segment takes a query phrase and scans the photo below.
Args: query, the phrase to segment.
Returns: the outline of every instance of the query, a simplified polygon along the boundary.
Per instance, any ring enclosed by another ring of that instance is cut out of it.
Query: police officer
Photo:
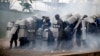
[[[63,42],[62,46],[63,44],[63,49],[70,49],[71,45],[70,47],[71,43],[70,44],[71,41],[71,37],[70,32],[72,31],[68,31],[69,22],[67,20],[72,17],[72,14],[68,14],[66,17],[66,19],[63,23]]]
[[[63,28],[64,30],[63,37],[67,38],[68,36],[67,33],[67,27],[68,27],[70,23],[69,24],[68,19],[72,17],[72,14],[68,14],[65,21],[63,23]],[[65,39],[67,40],[69,39]]]
[[[29,26],[28,25],[28,30],[29,36],[28,34],[28,39],[30,42],[30,46],[33,47],[34,46],[35,48],[35,44],[36,34],[36,20],[33,18],[32,18],[28,20]]]
[[[66,37],[66,39],[68,43],[67,48],[68,46],[68,50],[69,49],[73,47],[72,45],[74,44],[75,46],[76,44],[76,38],[72,38],[75,37],[74,34],[75,36],[74,29],[80,17],[80,15],[78,14],[75,15],[74,15],[66,19],[67,25],[68,26],[64,28],[64,33],[67,33],[63,35],[67,36]],[[73,43],[74,41],[75,43]],[[75,30],[76,32],[76,29]],[[79,32],[79,31],[78,30],[78,32]],[[78,36],[78,33],[77,34]],[[69,43],[70,43],[70,44],[69,45]]]
[[[82,33],[81,28],[82,28],[81,19],[80,20],[81,16],[80,14],[76,14],[75,16],[77,20],[76,21],[74,24],[74,30],[73,28],[74,33],[72,34],[74,34],[73,38],[74,36],[73,40],[73,44],[74,48],[76,46],[78,46],[76,47],[81,46],[81,37]]]
[[[21,19],[19,24],[20,28],[19,31],[18,35],[19,35],[20,47],[26,47],[26,45],[29,45],[28,34],[28,30],[27,26],[28,28],[28,23],[26,19],[22,19],[22,21]]]
[[[66,19],[66,22],[65,20],[63,24],[64,32],[63,34],[65,35],[63,35],[65,40],[67,44],[65,47],[68,49],[71,49],[73,46],[72,47],[73,43],[73,38],[74,32],[74,28],[77,22],[78,18],[78,16],[70,14],[69,14]]]
[[[49,29],[51,26],[50,18],[48,17],[43,16],[42,19],[43,17],[42,22],[43,22],[42,27],[43,34],[42,38],[43,42],[43,49],[45,45],[46,48],[47,46],[50,42],[48,39],[49,35],[49,31],[50,33]],[[52,38],[52,37],[51,36],[51,38]]]

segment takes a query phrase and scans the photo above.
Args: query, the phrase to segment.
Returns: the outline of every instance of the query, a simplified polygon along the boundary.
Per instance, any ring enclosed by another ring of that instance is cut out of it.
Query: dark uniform
[[[20,47],[25,47],[29,46],[29,42],[28,37],[29,39],[28,32],[28,24],[27,20],[23,20],[25,19],[19,21],[21,22],[19,23],[20,29],[18,35],[19,35]]]
[[[79,38],[80,36],[79,34],[82,34],[80,33],[80,27],[78,26],[79,27],[74,30],[75,27],[78,21],[78,16],[77,15],[73,16],[68,19],[67,20],[64,24],[66,23],[66,27],[64,27],[64,35],[63,35],[66,41],[67,41],[67,46],[66,47],[68,47],[68,49],[72,48],[73,43],[75,41],[76,42],[76,40],[74,39],[75,37]],[[76,32],[76,36],[74,36],[75,35],[75,32]],[[78,29],[78,30],[77,29]],[[77,30],[77,31],[76,31]],[[74,41],[73,40],[74,40]]]

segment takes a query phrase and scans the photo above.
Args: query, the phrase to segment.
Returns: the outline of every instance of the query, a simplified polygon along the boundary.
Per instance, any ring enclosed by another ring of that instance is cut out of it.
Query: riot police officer
[[[81,15],[77,14],[75,15],[74,15],[70,17],[67,19],[66,18],[67,25],[64,29],[64,34],[65,32],[64,36],[66,36],[66,40],[68,43],[68,47],[69,49],[73,47],[75,44],[76,46],[76,37],[77,37],[78,40],[80,37],[80,33],[81,35],[80,30],[81,30],[79,25],[77,29],[76,27],[75,27],[78,22],[79,18],[80,20],[80,16]],[[78,29],[78,31],[76,30]],[[74,28],[75,28],[75,29],[74,30]],[[77,31],[77,34],[76,32]],[[70,43],[70,44],[69,45],[69,43]],[[75,35],[76,35],[76,36],[75,36]]]
[[[32,18],[28,20],[29,25],[28,26],[28,31],[29,35],[28,33],[28,39],[30,43],[30,47],[33,48],[31,47],[35,47],[36,34],[36,22],[34,18]]]
[[[50,31],[49,30],[51,29],[49,29],[51,25],[50,18],[48,17],[43,17],[43,18],[42,22],[43,20],[42,28],[42,33],[43,31],[42,38],[43,42],[42,43],[43,45],[42,45],[44,49],[44,45],[46,47],[48,47],[48,46],[51,41],[48,41],[51,39],[49,38],[50,34],[49,35]],[[51,38],[52,38],[52,37],[51,36]]]
[[[19,24],[20,28],[19,31],[18,35],[19,35],[20,47],[25,47],[29,46],[28,34],[28,30],[27,26],[28,28],[28,23],[26,19],[22,19],[22,21],[21,19]]]

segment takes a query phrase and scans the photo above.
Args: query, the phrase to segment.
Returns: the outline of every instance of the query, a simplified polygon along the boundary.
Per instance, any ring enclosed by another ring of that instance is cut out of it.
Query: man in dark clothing
[[[63,29],[64,29],[63,33],[63,37],[67,44],[66,48],[67,47],[69,49],[73,47],[73,40],[75,36],[74,35],[74,28],[76,25],[78,21],[78,17],[80,16],[74,15],[70,17],[69,17],[67,21],[63,22]],[[78,30],[77,32],[79,32]],[[76,29],[75,30],[76,32]],[[75,41],[76,41],[76,40],[75,39]]]
[[[63,44],[65,45],[64,48],[66,49],[70,49],[74,46],[72,44],[73,34],[74,34],[73,30],[77,22],[78,21],[75,22],[71,24],[70,24],[67,22],[63,22],[63,30],[64,28],[63,33],[63,42],[64,40]]]
[[[10,48],[12,48],[13,41],[15,43],[15,47],[17,47],[17,42],[19,29],[19,25],[14,26],[18,28],[17,29],[16,32],[12,35],[10,43]]]

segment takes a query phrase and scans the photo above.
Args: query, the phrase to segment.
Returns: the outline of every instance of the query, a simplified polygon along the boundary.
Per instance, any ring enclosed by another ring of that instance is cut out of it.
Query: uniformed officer
[[[75,33],[74,32],[74,28],[76,25],[80,17],[80,15],[78,14],[74,15],[72,15],[66,19],[66,25],[67,25],[64,29],[64,36],[67,36],[65,38],[67,42],[67,48],[69,49],[73,47],[72,44],[73,46],[73,42],[77,42],[76,41],[76,37],[75,39],[73,38]],[[79,32],[79,31],[78,30],[78,32]],[[73,39],[74,39],[74,40],[73,41]],[[69,43],[70,43],[70,44],[69,45]],[[77,43],[75,43],[75,44],[76,44]]]
[[[50,18],[45,16],[41,17],[43,18],[42,21],[43,22],[42,27],[43,35],[42,33],[42,37],[43,43],[42,41],[43,46],[42,44],[43,48],[45,47],[48,47],[48,44],[51,42],[47,39],[49,38],[50,40],[49,35],[50,37],[49,30],[49,29],[51,26]],[[51,36],[51,38],[52,38],[52,37]]]
[[[19,24],[20,28],[19,31],[18,35],[19,35],[20,47],[26,47],[26,45],[29,45],[28,34],[28,30],[27,26],[28,28],[28,23],[26,19],[22,19],[22,21],[21,19]]]
[[[80,48],[81,44],[81,37],[82,33],[81,28],[82,28],[81,19],[81,15],[80,14],[76,14],[75,16],[77,20],[76,21],[74,24],[73,32],[74,30],[73,35],[73,44],[74,48],[76,45],[78,47],[79,46]]]
[[[70,49],[71,45],[70,47],[71,43],[70,44],[71,41],[71,36],[69,31],[67,31],[68,29],[66,28],[70,25],[69,24],[67,20],[73,16],[72,14],[68,14],[65,19],[66,19],[63,23],[63,39],[62,46],[63,44],[63,49]],[[70,36],[70,37],[69,38],[69,36]]]
[[[31,47],[35,47],[35,43],[36,35],[36,20],[33,18],[32,18],[28,20],[29,25],[28,26],[28,31],[29,35],[28,36],[28,40],[30,41],[30,45]]]

